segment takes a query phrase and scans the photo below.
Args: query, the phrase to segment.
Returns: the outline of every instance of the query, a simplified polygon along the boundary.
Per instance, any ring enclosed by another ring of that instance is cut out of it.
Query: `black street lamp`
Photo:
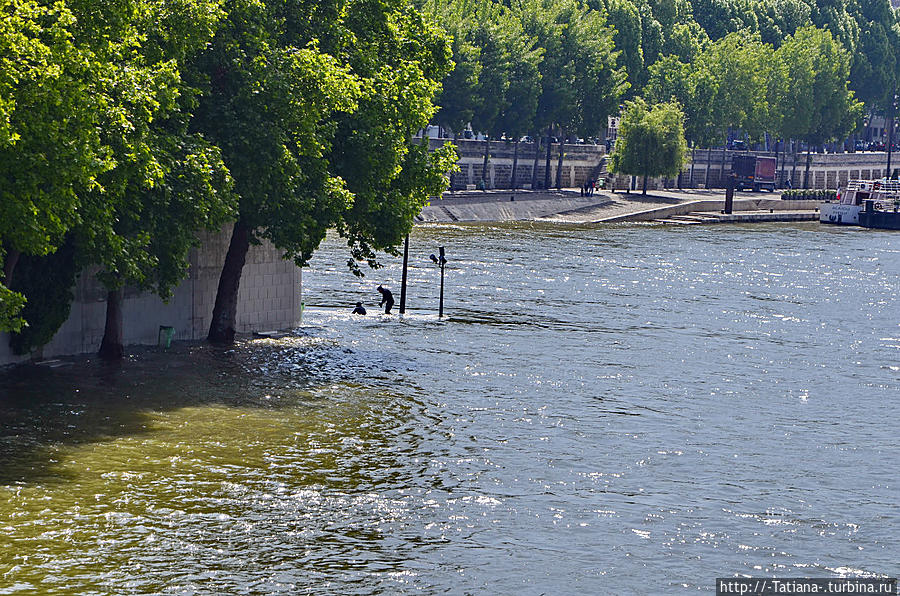
[[[439,318],[442,318],[443,314],[444,292],[444,271],[447,260],[445,257],[445,249],[442,245],[439,249],[439,258],[433,254],[429,255],[432,262],[440,266],[441,275],[439,308]]]
[[[404,247],[402,272],[401,291],[399,309],[399,314],[405,314],[406,306],[407,273],[409,240],[409,234],[405,236]]]

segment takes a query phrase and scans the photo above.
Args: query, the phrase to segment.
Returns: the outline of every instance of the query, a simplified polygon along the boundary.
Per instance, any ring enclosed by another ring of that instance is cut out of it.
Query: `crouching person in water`
[[[367,313],[366,309],[362,306],[361,302],[356,302],[355,308],[353,309],[352,314],[362,315],[366,315]]]
[[[390,311],[394,304],[394,299],[391,291],[379,285],[377,291],[381,293],[382,297],[381,301],[379,306],[385,306],[385,314],[391,314]]]

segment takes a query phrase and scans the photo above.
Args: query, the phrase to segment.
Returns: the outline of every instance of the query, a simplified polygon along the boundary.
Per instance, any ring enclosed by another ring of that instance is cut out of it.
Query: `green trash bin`
[[[170,326],[159,326],[158,347],[166,349],[170,348],[172,340],[174,336],[174,327]]]

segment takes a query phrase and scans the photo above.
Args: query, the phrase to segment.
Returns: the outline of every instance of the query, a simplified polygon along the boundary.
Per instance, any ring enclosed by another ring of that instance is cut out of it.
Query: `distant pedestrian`
[[[382,298],[379,306],[384,305],[385,309],[385,314],[391,314],[390,311],[394,304],[394,299],[391,291],[390,290],[379,285],[377,291],[382,294]]]
[[[367,313],[366,309],[362,306],[361,302],[357,301],[354,310],[353,309],[352,314],[362,315],[366,315]]]
[[[590,183],[590,188],[589,192],[590,196],[593,196],[595,188],[596,188],[596,180],[591,178]]]

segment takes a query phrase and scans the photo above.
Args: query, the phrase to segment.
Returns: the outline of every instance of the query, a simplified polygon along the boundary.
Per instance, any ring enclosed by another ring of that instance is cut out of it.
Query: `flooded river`
[[[291,338],[246,341],[230,351],[181,343],[168,352],[137,348],[125,363],[113,367],[82,357],[57,368],[26,367],[0,373],[0,593],[596,594],[675,594],[713,591],[716,576],[895,576],[900,558],[900,443],[900,234],[805,224],[737,226],[561,226],[532,224],[417,227],[411,238],[408,314],[379,315],[377,284],[390,287],[399,303],[400,258],[358,280],[346,271],[346,249],[330,238],[304,273],[304,322]],[[427,256],[447,249],[445,319],[437,319],[439,272]],[[364,318],[348,314],[358,299],[370,310]]]

